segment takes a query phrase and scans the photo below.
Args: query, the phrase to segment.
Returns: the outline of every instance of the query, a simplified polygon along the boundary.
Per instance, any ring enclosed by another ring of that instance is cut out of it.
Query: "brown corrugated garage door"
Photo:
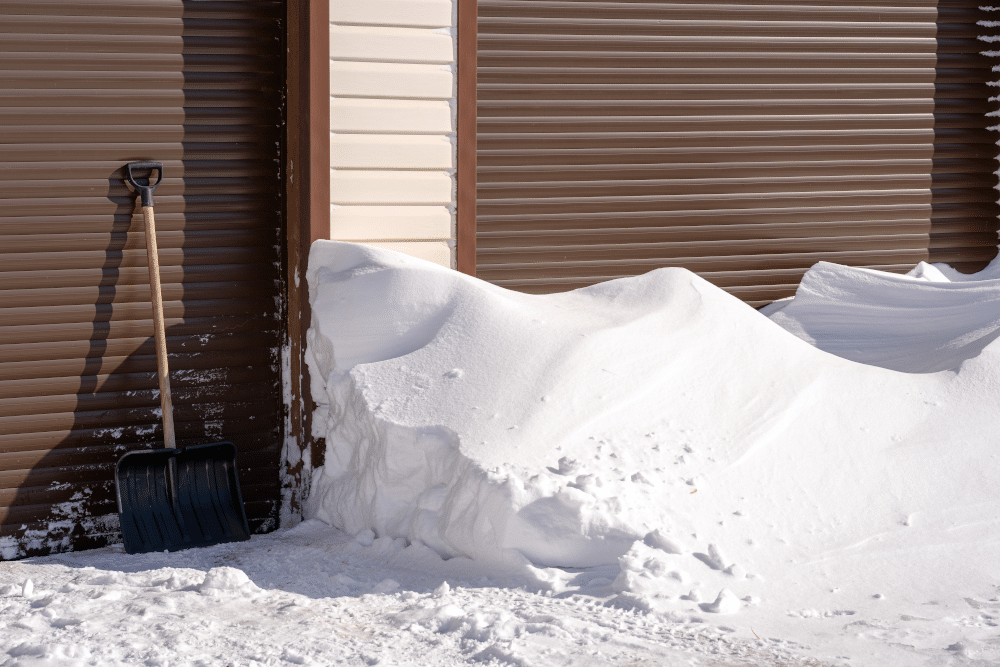
[[[754,1],[723,4],[525,0],[483,0],[479,1],[476,272],[479,277],[512,289],[538,293],[559,291],[666,266],[685,266],[755,306],[792,294],[803,272],[819,259],[902,272],[921,260],[948,262],[967,273],[983,267],[997,253],[997,135],[985,113],[998,109],[991,68],[999,60],[980,51],[996,47],[976,38],[996,30],[976,23],[993,18],[970,0],[909,0],[896,4],[858,0],[845,5],[817,0],[777,5]]]
[[[282,329],[280,179],[283,2],[276,1],[86,0],[1,0],[0,73],[0,559],[100,544],[118,538],[112,468],[124,451],[146,447],[161,435],[142,215],[122,181],[122,164],[139,159],[163,161],[165,177],[156,194],[156,214],[178,441],[190,443],[228,439],[235,443],[251,530],[273,528],[277,517],[278,469],[281,429],[280,348]]]

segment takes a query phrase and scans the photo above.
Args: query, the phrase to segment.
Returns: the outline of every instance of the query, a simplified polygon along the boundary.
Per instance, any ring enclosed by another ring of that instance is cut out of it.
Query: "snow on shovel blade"
[[[133,554],[167,550],[171,551],[249,539],[249,531],[241,496],[235,463],[236,448],[229,441],[175,449],[171,448],[131,452],[121,457],[116,468],[116,486],[122,533],[126,552]]]

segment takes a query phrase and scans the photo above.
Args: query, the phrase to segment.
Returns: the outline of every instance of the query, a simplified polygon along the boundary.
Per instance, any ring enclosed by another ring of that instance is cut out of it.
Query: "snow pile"
[[[234,595],[239,596],[245,596],[260,592],[259,588],[253,583],[243,571],[230,567],[218,567],[210,570],[205,577],[198,589],[201,594],[218,597]]]
[[[757,354],[758,337],[781,336],[786,348],[775,374],[816,353],[742,304],[686,271],[674,268],[565,294],[540,297],[510,292],[402,255],[356,245],[329,242],[313,244],[309,275],[313,310],[310,349],[314,396],[320,407],[315,423],[329,444],[325,467],[313,487],[313,515],[350,532],[365,529],[426,544],[443,555],[529,561],[540,565],[585,566],[613,562],[650,531],[673,535],[666,511],[675,500],[661,497],[688,459],[699,458],[684,432],[707,420],[716,420],[710,400],[717,389],[698,377],[727,375],[738,365],[753,373],[767,373],[775,359]],[[791,398],[794,382],[761,404],[753,384],[720,388],[745,406],[743,417],[756,421],[759,408]],[[691,494],[697,486],[693,472],[673,494]],[[712,434],[715,439],[736,436],[734,428]],[[645,429],[633,443],[636,427]]]
[[[975,357],[1000,335],[1000,262],[980,274],[974,282],[952,270],[922,263],[907,276],[820,262],[806,273],[792,302],[771,315],[771,319],[793,334],[832,354],[863,363],[905,372],[920,373],[957,369],[963,361]]]
[[[545,298],[515,294],[401,255],[347,244],[319,243],[310,260],[315,320],[310,346],[319,433],[329,440],[325,467],[315,475],[310,521],[244,542],[174,552],[126,556],[119,547],[0,564],[0,666],[69,665],[432,665],[507,664],[534,667],[667,664],[891,667],[1000,664],[1000,569],[1000,506],[997,414],[1000,402],[1000,342],[988,340],[997,309],[993,288],[1000,266],[964,280],[943,267],[919,266],[908,279],[820,264],[808,274],[798,297],[769,310],[820,348],[852,350],[870,360],[933,356],[944,371],[920,374],[858,363],[820,350],[685,270],[668,270]],[[840,319],[872,334],[858,337]]]
[[[684,269],[664,269],[559,295],[520,295],[391,251],[322,241],[312,246],[309,279],[313,309],[310,349],[317,434],[327,438],[326,466],[316,473],[309,515],[354,534],[363,531],[425,545],[444,557],[466,556],[481,562],[530,563],[543,579],[551,567],[613,567],[606,581],[613,606],[670,613],[747,614],[759,606],[832,618],[846,611],[830,594],[848,592],[852,615],[891,595],[924,602],[964,591],[967,596],[994,595],[997,578],[992,541],[1000,538],[995,414],[1000,413],[1000,346],[956,329],[932,340],[955,370],[930,374],[902,373],[835,357],[797,338],[741,302]],[[974,316],[980,332],[996,318],[992,284],[933,283],[913,278],[906,285],[954,284],[946,292],[962,302],[941,312]],[[885,274],[865,274],[877,293],[889,294]],[[809,304],[805,298],[781,311],[794,314]]]

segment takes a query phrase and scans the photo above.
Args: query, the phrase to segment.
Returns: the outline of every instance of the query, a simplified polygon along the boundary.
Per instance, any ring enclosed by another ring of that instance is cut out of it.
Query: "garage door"
[[[3,0],[0,27],[0,444],[0,559],[98,545],[119,539],[113,480],[114,463],[127,451],[145,448],[162,436],[141,208],[122,182],[124,163],[136,160],[161,160],[165,176],[155,198],[175,419],[180,444],[231,439],[237,446],[239,471],[252,531],[273,528],[277,519],[279,442],[281,437],[280,344],[282,334],[280,176],[283,3],[267,1],[95,0]]]
[[[777,5],[750,1],[716,4],[532,0],[481,0],[478,25],[477,276],[505,287],[535,293],[558,291],[665,266],[685,266],[755,306],[792,294],[803,272],[819,259],[902,272],[921,260],[948,262],[967,272],[981,268],[997,253],[997,134],[987,113],[996,110],[993,65],[999,62],[979,36],[997,31],[976,23],[996,18],[969,0],[858,1],[847,4],[816,0]]]

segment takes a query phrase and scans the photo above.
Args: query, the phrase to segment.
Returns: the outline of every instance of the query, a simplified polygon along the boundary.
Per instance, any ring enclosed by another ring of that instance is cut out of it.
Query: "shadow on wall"
[[[282,427],[281,348],[285,334],[280,178],[283,68],[281,3],[235,2],[220,10],[215,3],[185,2],[182,22],[154,21],[126,26],[137,34],[114,43],[122,47],[120,57],[81,58],[81,77],[127,73],[86,110],[88,151],[71,145],[65,164],[74,210],[42,230],[47,252],[59,257],[38,284],[34,344],[45,345],[20,372],[28,402],[10,440],[17,447],[0,472],[0,560],[98,546],[120,541],[114,483],[114,465],[126,451],[163,446],[143,218],[134,193],[123,183],[125,162],[151,159],[164,163],[164,178],[154,197],[170,371],[178,444],[229,440],[237,446],[239,472],[251,533],[277,528]],[[131,52],[149,43],[153,53],[146,58]]]
[[[931,176],[930,222],[926,237],[920,239],[927,246],[928,262],[943,262],[966,274],[976,273],[986,267],[997,255],[998,232],[1000,228],[1000,207],[998,203],[997,148],[1000,132],[986,128],[995,125],[996,120],[985,116],[986,110],[1000,109],[999,104],[981,99],[952,98],[956,94],[969,94],[969,87],[937,83],[934,118],[934,153]],[[977,92],[986,96],[989,92],[984,84]]]
[[[1000,205],[998,201],[998,141],[997,118],[986,114],[1000,111],[996,88],[988,84],[1000,77],[991,70],[1000,63],[1000,58],[981,54],[991,46],[977,37],[998,30],[978,25],[976,20],[991,18],[972,1],[959,4],[939,4],[936,41],[937,62],[934,80],[934,146],[931,175],[931,203],[930,226],[926,240],[929,262],[946,262],[965,274],[979,272],[997,255],[998,231],[1000,227]]]

